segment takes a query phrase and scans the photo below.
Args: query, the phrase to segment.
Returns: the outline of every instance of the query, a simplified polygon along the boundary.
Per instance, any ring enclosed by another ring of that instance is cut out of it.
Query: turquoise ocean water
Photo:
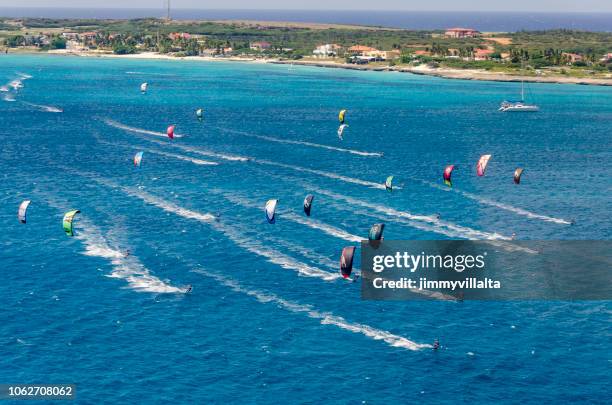
[[[610,302],[361,302],[358,283],[346,283],[337,276],[341,247],[356,245],[374,222],[386,222],[386,239],[463,239],[508,237],[515,232],[518,239],[610,239],[612,88],[547,84],[531,85],[529,97],[543,108],[538,114],[504,114],[496,111],[500,101],[516,97],[519,84],[449,80],[412,75],[241,63],[156,61],[10,55],[0,57],[0,81],[9,91],[0,93],[1,252],[0,259],[0,383],[74,383],[82,403],[245,402],[431,403],[468,402],[607,402],[610,382]],[[61,230],[62,214],[70,209],[81,209],[72,239]],[[266,224],[262,206],[270,198],[279,198],[277,224]],[[441,186],[441,173],[446,164],[456,164],[453,190]],[[474,167],[480,154],[493,154],[485,177],[476,177]],[[345,141],[336,138],[338,110],[348,108]],[[17,221],[17,207],[23,199],[32,199],[26,226]],[[315,195],[311,219],[302,215],[302,200],[308,192]],[[379,186],[392,174],[403,189],[388,193]],[[513,185],[512,174],[517,166],[525,168],[521,186]],[[170,142],[163,134],[169,124],[176,124],[177,138]],[[144,150],[142,166],[135,170],[131,157]],[[20,79],[24,87],[14,92],[7,84]],[[193,111],[205,108],[205,120],[199,123]],[[443,347],[437,352],[428,347],[438,337]],[[140,94],[139,84],[149,82],[148,94]],[[187,285],[194,285],[192,294],[182,294]]]

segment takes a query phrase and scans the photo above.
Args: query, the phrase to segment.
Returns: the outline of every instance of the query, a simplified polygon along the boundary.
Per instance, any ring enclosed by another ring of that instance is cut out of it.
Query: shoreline
[[[71,56],[115,58],[128,59],[146,59],[159,60],[220,62],[227,61],[236,62],[282,64],[365,71],[409,73],[450,79],[504,82],[518,82],[522,81],[536,83],[567,84],[604,86],[612,86],[612,79],[567,77],[561,76],[530,76],[512,75],[505,73],[471,69],[431,68],[425,65],[412,67],[369,65],[359,65],[326,61],[304,60],[288,60],[239,57],[186,56],[180,57],[152,52],[146,52],[135,54],[119,55],[103,52],[90,52],[57,50],[45,52],[43,54]]]

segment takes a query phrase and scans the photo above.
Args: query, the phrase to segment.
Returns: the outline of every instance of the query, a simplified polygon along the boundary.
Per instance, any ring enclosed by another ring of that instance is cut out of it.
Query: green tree
[[[113,53],[120,55],[131,54],[132,54],[136,53],[136,49],[132,46],[130,45],[126,45],[118,43],[113,46]]]
[[[199,55],[200,51],[199,45],[196,39],[190,39],[187,43],[185,47],[184,46],[185,54],[188,56],[195,56]]]
[[[11,36],[6,39],[6,45],[9,47],[14,47],[23,46],[26,44],[26,40],[24,36],[20,35],[14,35],[16,36]]]
[[[66,42],[67,42],[65,38],[58,36],[52,39],[50,43],[50,48],[53,49],[66,49]]]

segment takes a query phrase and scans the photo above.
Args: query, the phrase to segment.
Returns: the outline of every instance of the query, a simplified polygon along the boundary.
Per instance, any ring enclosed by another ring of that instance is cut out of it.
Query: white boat
[[[525,102],[524,89],[524,80],[521,80],[521,97],[520,101],[503,101],[500,106],[499,111],[506,112],[536,112],[540,110],[539,106],[533,104],[529,104]]]
[[[507,112],[535,112],[539,111],[539,106],[532,104],[527,104],[522,101],[515,102],[503,101],[498,111]]]

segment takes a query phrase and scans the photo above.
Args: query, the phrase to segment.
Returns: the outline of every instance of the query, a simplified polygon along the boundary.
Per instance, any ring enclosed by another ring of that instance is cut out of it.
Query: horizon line
[[[507,13],[529,14],[533,13],[546,14],[589,14],[593,13],[604,14],[612,14],[612,10],[606,11],[593,10],[587,11],[559,11],[537,10],[497,10],[465,9],[459,10],[455,9],[435,10],[394,9],[359,9],[348,10],[354,12],[403,12],[426,13],[444,13],[448,12],[457,13],[498,13],[502,14]],[[0,6],[0,9],[29,9],[82,10],[156,10],[165,11],[165,8],[155,7],[123,7],[119,6],[111,7],[104,6],[88,7],[58,6],[48,6],[42,7],[38,6]],[[341,11],[346,12],[347,10],[343,9],[335,9],[331,8],[319,9],[287,8],[211,8],[177,7],[172,10],[228,11],[296,11],[318,12]]]

